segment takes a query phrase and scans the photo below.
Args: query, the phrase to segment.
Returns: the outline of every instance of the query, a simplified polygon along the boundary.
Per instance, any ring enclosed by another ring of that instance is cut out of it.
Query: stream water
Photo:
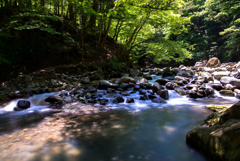
[[[185,140],[186,133],[196,127],[201,126],[201,122],[212,112],[204,107],[205,105],[212,104],[227,104],[236,103],[238,99],[230,97],[224,97],[216,99],[210,99],[206,98],[202,99],[190,100],[185,96],[181,96],[173,90],[169,90],[170,99],[164,104],[154,103],[150,100],[145,101],[137,100],[139,93],[129,95],[133,98],[136,98],[134,103],[129,104],[125,103],[111,105],[113,110],[95,114],[74,117],[68,116],[64,117],[52,116],[53,110],[47,108],[48,105],[43,100],[50,95],[58,93],[51,93],[33,96],[29,99],[34,106],[26,110],[14,112],[13,109],[16,104],[17,100],[12,101],[4,108],[0,110],[0,156],[3,161],[17,160],[36,161],[116,161],[139,160],[162,161],[205,161],[206,159],[197,152],[186,145]],[[159,77],[154,77],[153,82]]]

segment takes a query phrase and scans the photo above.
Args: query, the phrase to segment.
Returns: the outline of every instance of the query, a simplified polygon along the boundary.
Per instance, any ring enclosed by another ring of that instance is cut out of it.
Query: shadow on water
[[[43,111],[34,111],[30,113],[26,113],[22,115],[17,113],[19,113],[23,111],[17,112],[13,111],[11,112],[7,112],[3,114],[0,114],[0,132],[8,132],[13,131],[17,129],[21,129],[23,128],[30,127],[34,126],[45,118],[45,117],[50,116],[57,112],[57,111],[50,110],[42,112]]]
[[[48,156],[50,160],[66,161],[89,160],[100,161],[117,160],[122,161],[131,160],[172,161],[178,160],[191,161],[202,161],[207,160],[185,144],[185,136],[188,131],[201,122],[209,111],[202,110],[197,112],[188,108],[182,108],[177,110],[172,107],[160,109],[153,108],[136,113],[130,113],[124,110],[118,110],[102,113],[84,116],[77,116],[73,118],[64,118],[67,120],[65,127],[61,130],[65,131],[64,136],[68,141],[61,144],[57,144],[55,145],[50,143],[45,145],[47,150],[41,150],[31,159],[35,161],[40,161],[44,160],[44,157]]]

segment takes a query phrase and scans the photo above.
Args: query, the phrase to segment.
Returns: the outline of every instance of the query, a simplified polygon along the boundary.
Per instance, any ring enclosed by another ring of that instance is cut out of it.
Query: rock
[[[137,85],[138,84],[148,83],[148,80],[142,77],[134,77],[134,79]]]
[[[14,111],[20,111],[24,110],[24,109],[16,107],[14,107]]]
[[[108,101],[108,99],[100,99],[100,105],[106,105]]]
[[[158,97],[157,96],[152,94],[148,95],[149,100],[150,99],[154,99]]]
[[[186,78],[191,78],[193,76],[189,73],[191,72],[183,71],[179,71],[177,74],[177,76],[188,77]]]
[[[240,88],[240,79],[238,79],[231,77],[222,77],[220,80],[221,83],[224,84],[230,84],[234,86],[236,86],[236,88]]]
[[[134,99],[132,98],[127,98],[126,103],[134,103]]]
[[[134,88],[134,90],[138,91],[140,88],[140,86],[139,85],[135,85]]]
[[[209,81],[214,81],[213,77],[212,76],[209,72],[200,72],[200,76],[204,77],[204,79],[207,79]]]
[[[221,124],[225,122],[230,119],[240,119],[240,101],[238,102],[232,106],[221,115],[219,122]]]
[[[192,130],[193,131],[188,132],[186,139],[187,144],[203,153],[207,156],[209,160],[216,161],[222,160],[229,161],[239,161],[240,159],[239,146],[240,148],[240,121],[235,119],[231,119],[221,125],[217,125],[212,127],[204,127]]]
[[[130,77],[137,77],[140,73],[141,72],[137,69],[130,69],[130,74],[129,72]]]
[[[143,79],[144,78],[148,80],[152,80],[152,76],[148,74],[147,75],[143,75]]]
[[[117,91],[115,89],[111,88],[107,88],[107,93],[115,93]]]
[[[47,102],[53,103],[56,102],[63,100],[62,99],[60,96],[52,95],[48,97],[44,100]]]
[[[186,84],[182,81],[176,81],[176,84],[180,86],[184,86]]]
[[[236,86],[234,86],[230,84],[226,84],[225,87],[226,90],[232,90],[233,91],[235,87]]]
[[[220,90],[219,93],[224,96],[233,96],[234,98],[234,94],[232,90]]]
[[[124,102],[124,98],[123,98],[120,96],[119,96],[113,100],[113,103],[119,103]]]
[[[26,109],[30,107],[31,103],[29,101],[25,100],[19,100],[17,103],[17,107],[22,109]]]
[[[206,65],[206,67],[217,68],[215,67],[220,67],[221,65],[221,64],[219,59],[215,57],[214,57],[210,59],[209,60]]]
[[[161,93],[161,85],[157,82],[155,82],[152,87],[153,94],[154,93]]]
[[[160,98],[161,97],[166,100],[170,99],[169,98],[169,94],[168,90],[162,90],[160,94]]]
[[[90,88],[88,91],[91,93],[96,93],[97,92],[97,88]]]
[[[129,86],[129,84],[127,83],[121,83],[120,88],[125,89],[127,89]]]
[[[174,90],[181,95],[186,95],[187,94],[185,90],[180,88]]]
[[[128,82],[136,83],[136,81],[131,77],[121,77],[121,79],[120,79],[118,84],[121,85],[119,84],[126,83],[130,83]]]
[[[98,89],[99,88],[100,89],[113,88],[117,88],[120,86],[118,84],[114,84],[106,80],[100,80],[99,85]]]
[[[176,87],[175,86],[173,82],[169,82],[165,84],[166,88],[172,90]]]
[[[204,67],[202,71],[204,72],[208,72],[211,73],[215,72],[215,69],[214,68]]]
[[[230,74],[230,72],[228,71],[221,71],[219,72],[214,72],[212,73],[214,77],[214,78],[219,80],[223,77],[231,75]]]
[[[157,82],[161,85],[165,85],[168,81],[169,82],[171,81],[163,78],[159,78],[159,79],[155,81]]]
[[[145,102],[146,98],[144,96],[140,96],[139,100],[144,100]]]
[[[190,90],[188,94],[189,96],[189,98],[197,99],[198,97],[198,95],[196,91]]]
[[[218,83],[214,83],[210,85],[213,86],[211,87],[219,91],[224,89],[224,85],[223,87],[222,84]]]
[[[175,80],[182,81],[183,81],[183,83],[187,84],[189,82],[189,78],[184,77],[180,76],[175,76]]]
[[[146,91],[142,89],[139,89],[139,94],[142,95],[146,93]]]
[[[205,92],[207,96],[214,94],[214,89],[209,87],[205,89]]]
[[[163,98],[159,97],[151,100],[153,101],[151,102],[158,103],[167,103]]]
[[[85,84],[89,84],[90,82],[90,78],[88,77],[84,77],[81,79],[81,83]]]

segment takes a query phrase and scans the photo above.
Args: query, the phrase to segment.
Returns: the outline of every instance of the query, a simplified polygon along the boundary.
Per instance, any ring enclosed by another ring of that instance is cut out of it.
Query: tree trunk
[[[91,15],[88,26],[88,28],[92,28],[91,29],[96,26],[96,15]],[[98,9],[98,1],[97,0],[93,0],[93,4],[92,8],[96,13]]]

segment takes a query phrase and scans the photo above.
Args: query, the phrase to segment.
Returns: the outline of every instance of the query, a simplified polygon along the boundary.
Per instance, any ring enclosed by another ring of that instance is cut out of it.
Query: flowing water
[[[201,122],[212,112],[203,106],[210,104],[224,104],[235,103],[239,100],[230,97],[226,97],[215,99],[204,99],[190,100],[186,97],[180,95],[173,90],[169,90],[170,99],[164,104],[154,103],[150,100],[145,101],[137,100],[139,93],[131,94],[130,97],[135,98],[135,103],[129,104],[125,102],[120,104],[110,104],[112,110],[95,114],[78,116],[60,116],[56,115],[52,116],[53,111],[45,107],[49,106],[43,100],[48,96],[56,93],[37,95],[29,99],[34,106],[26,110],[18,112],[12,111],[16,104],[17,100],[10,103],[0,111],[0,156],[3,161],[15,160],[38,161],[127,161],[136,160],[143,161],[147,160],[154,161],[202,161],[207,160],[197,152],[186,145],[185,140],[186,133],[196,127],[201,126]],[[159,77],[155,77],[153,82]]]

